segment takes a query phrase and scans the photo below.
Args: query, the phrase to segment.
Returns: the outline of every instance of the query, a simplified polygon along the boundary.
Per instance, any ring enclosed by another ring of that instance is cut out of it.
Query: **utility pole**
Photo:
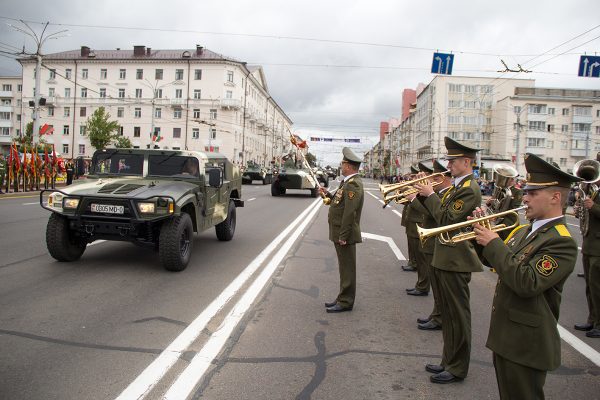
[[[517,117],[517,124],[516,129],[517,127],[516,142],[515,164],[518,173],[519,170],[520,160],[520,138],[521,128],[520,117],[522,110],[520,107],[518,112],[514,107],[513,109]]]

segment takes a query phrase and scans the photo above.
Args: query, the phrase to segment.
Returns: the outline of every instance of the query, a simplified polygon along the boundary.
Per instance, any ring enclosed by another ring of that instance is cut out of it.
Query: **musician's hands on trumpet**
[[[500,238],[498,234],[490,229],[486,226],[479,223],[474,223],[472,227],[475,234],[475,239],[478,244],[485,246],[490,242],[496,238]],[[468,217],[469,220],[486,216],[487,212],[485,208],[481,207],[477,207],[473,212],[472,217]]]
[[[426,180],[419,181],[414,184],[414,188],[418,190],[418,194],[422,196],[427,197],[434,193],[434,190],[432,182],[428,179],[424,179]],[[425,173],[419,173],[416,178],[423,178],[427,176]]]

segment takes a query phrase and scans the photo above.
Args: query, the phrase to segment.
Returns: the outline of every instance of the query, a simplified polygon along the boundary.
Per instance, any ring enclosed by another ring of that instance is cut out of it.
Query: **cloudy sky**
[[[376,1],[328,0],[253,0],[205,1],[106,0],[94,2],[69,0],[3,0],[0,17],[0,51],[10,51],[13,47],[34,51],[34,44],[31,39],[9,27],[10,18],[27,20],[34,29],[42,29],[36,22],[50,22],[49,33],[67,29],[69,36],[48,41],[43,48],[44,54],[76,49],[83,45],[96,49],[131,48],[135,45],[145,45],[154,49],[191,49],[200,44],[211,50],[249,63],[263,65],[271,94],[294,122],[294,129],[302,136],[340,136],[360,138],[367,148],[377,141],[379,122],[400,116],[402,88],[415,88],[420,81],[426,84],[434,77],[430,72],[433,51],[454,52],[454,75],[498,77],[502,58],[512,68],[518,63],[534,73],[507,74],[502,77],[534,78],[538,87],[600,88],[600,79],[576,77],[580,54],[600,54],[600,4],[597,0],[543,1],[424,1],[380,0]],[[10,57],[1,52],[0,75],[20,75],[20,65]],[[339,147],[330,145],[326,147],[313,147],[322,160],[338,159]]]

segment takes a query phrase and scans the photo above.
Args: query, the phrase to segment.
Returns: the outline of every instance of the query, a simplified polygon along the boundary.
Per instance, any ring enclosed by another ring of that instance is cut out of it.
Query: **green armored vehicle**
[[[264,185],[271,182],[268,182],[267,174],[267,170],[257,164],[252,163],[248,163],[247,167],[243,170],[242,177],[242,184],[252,184],[254,180],[259,180]]]
[[[293,160],[288,159],[284,166],[275,177],[271,185],[271,196],[280,196],[286,194],[287,189],[292,189],[309,190],[311,197],[317,197],[319,184],[313,177],[310,170],[306,168],[300,168]]]
[[[194,234],[215,226],[217,239],[224,241],[233,239],[236,223],[236,207],[244,207],[241,198],[241,178],[239,169],[222,154],[201,152],[166,150],[118,149],[104,149],[96,152],[93,156],[88,179],[80,181],[61,190],[43,190],[40,195],[41,206],[52,212],[47,225],[46,242],[50,255],[59,261],[75,261],[82,256],[87,244],[99,239],[125,241],[157,250],[162,264],[168,271],[179,271],[185,269],[190,260],[194,242]]]

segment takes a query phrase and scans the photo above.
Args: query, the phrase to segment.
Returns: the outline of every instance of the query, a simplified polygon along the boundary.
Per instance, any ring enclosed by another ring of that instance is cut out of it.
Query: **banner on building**
[[[325,137],[310,137],[310,141],[313,142],[334,142],[355,143],[361,143],[361,139],[359,138],[347,138]]]

